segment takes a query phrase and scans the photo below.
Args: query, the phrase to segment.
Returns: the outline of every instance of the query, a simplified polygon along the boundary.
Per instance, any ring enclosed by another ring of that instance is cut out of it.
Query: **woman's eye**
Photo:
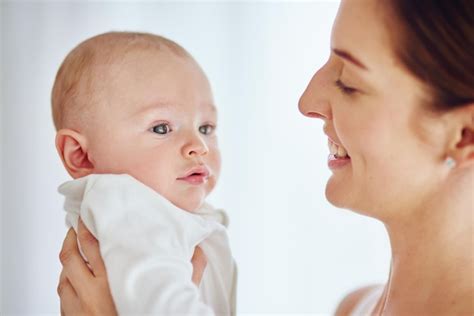
[[[351,95],[357,92],[357,89],[347,86],[339,79],[335,82],[335,84],[342,93],[347,95]]]
[[[163,124],[159,124],[153,127],[153,132],[162,135],[164,135],[170,132],[171,130],[170,125],[166,123],[161,123]]]
[[[209,135],[210,134],[214,131],[215,127],[213,125],[207,124],[199,127],[199,132],[205,135]]]

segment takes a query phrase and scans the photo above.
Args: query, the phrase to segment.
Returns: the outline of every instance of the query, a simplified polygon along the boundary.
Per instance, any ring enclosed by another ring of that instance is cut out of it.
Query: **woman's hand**
[[[96,315],[117,315],[116,309],[111,294],[108,282],[104,263],[100,254],[98,241],[87,229],[80,219],[79,221],[78,230],[78,238],[85,256],[90,261],[86,264],[79,251],[77,241],[77,237],[72,227],[68,232],[63,245],[60,255],[60,260],[63,266],[58,287],[58,293],[60,297],[61,309],[61,315],[75,315],[79,314]],[[200,247],[196,247],[194,254],[191,260],[193,267],[192,281],[198,286],[200,284],[207,262],[205,255]]]
[[[79,219],[78,230],[78,238],[85,256],[90,261],[86,263],[79,252],[76,234],[72,228],[68,232],[64,241],[62,249],[60,253],[60,260],[63,266],[58,287],[58,293],[60,297],[61,311],[61,315],[117,315],[115,307],[109,287],[104,263],[100,255],[99,247],[97,239],[90,233],[84,225]]]

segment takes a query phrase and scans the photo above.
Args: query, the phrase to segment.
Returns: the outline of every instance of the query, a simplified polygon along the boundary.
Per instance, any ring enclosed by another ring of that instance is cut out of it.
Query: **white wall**
[[[0,230],[0,270],[0,284],[3,284],[3,268],[3,237],[3,195],[2,197],[3,191],[3,150],[3,106],[4,108],[3,88],[3,36],[0,36]],[[3,303],[3,285],[0,288],[0,312],[1,314]],[[2,27],[3,25],[3,18],[0,21],[0,34],[3,35]],[[0,17],[3,17],[2,13],[3,6],[0,4]]]
[[[297,101],[314,72],[328,57],[330,28],[337,9],[337,1],[301,2],[167,3],[135,2],[1,2],[1,81],[1,182],[0,193],[2,213],[1,236],[1,315],[58,314],[59,307],[56,288],[60,267],[58,255],[65,232],[61,199],[55,188],[68,178],[55,152],[53,127],[50,110],[50,93],[55,73],[68,51],[87,37],[111,30],[134,30],[158,33],[177,41],[192,53],[207,72],[213,86],[220,113],[220,140],[224,162],[222,178],[211,198],[212,202],[227,209],[231,218],[230,235],[240,274],[238,300],[239,313],[298,313],[331,314],[341,296],[350,289],[367,283],[384,281],[388,272],[389,254],[388,242],[382,226],[375,221],[333,207],[324,200],[324,187],[329,174],[326,165],[327,150],[321,122],[304,118],[297,110]]]

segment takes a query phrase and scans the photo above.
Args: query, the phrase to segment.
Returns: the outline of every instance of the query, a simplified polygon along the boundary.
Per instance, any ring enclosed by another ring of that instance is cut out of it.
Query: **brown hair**
[[[431,102],[436,109],[446,110],[462,106],[474,101],[474,1],[470,0],[389,0],[389,7],[397,22],[397,28],[392,29],[401,30],[398,34],[393,34],[396,40],[393,40],[395,53],[405,67],[414,75],[426,84],[432,96]]]
[[[190,57],[189,53],[176,43],[168,39],[154,34],[131,32],[109,32],[95,36],[84,41],[77,46],[68,54],[58,70],[52,91],[52,111],[54,124],[57,130],[67,127],[74,128],[86,122],[89,108],[97,101],[98,86],[103,75],[96,69],[98,65],[109,65],[124,57],[127,53],[139,49],[152,49],[161,50],[166,49],[179,56]]]

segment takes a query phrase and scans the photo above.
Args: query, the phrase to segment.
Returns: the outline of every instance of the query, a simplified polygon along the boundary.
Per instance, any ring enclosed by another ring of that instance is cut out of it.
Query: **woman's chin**
[[[339,178],[337,175],[332,175],[329,179],[327,183],[325,191],[326,199],[334,206],[339,208],[352,209],[354,206],[351,201],[351,197],[353,196],[354,191],[353,187],[352,190],[347,180]]]
[[[377,205],[378,201],[371,199],[366,195],[364,195],[364,191],[358,190],[358,188],[354,186],[350,186],[348,182],[338,183],[337,180],[331,178],[326,185],[325,195],[329,203],[338,208],[349,210],[358,214],[383,220],[383,214],[380,209],[378,209],[373,205]]]

